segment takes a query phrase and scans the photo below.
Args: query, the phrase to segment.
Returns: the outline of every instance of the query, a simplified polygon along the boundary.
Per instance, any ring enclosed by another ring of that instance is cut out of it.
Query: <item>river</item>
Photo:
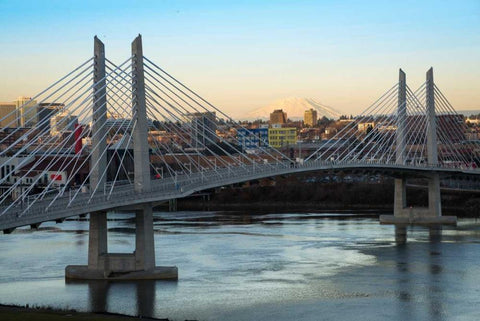
[[[480,221],[461,219],[456,227],[431,230],[421,227],[407,227],[408,240],[404,243],[395,241],[395,227],[388,225],[380,225],[377,219],[340,214],[299,213],[277,214],[255,214],[216,212],[155,213],[155,241],[157,265],[177,265],[179,270],[179,281],[135,282],[64,282],[64,267],[70,264],[87,264],[88,221],[68,220],[60,224],[44,223],[37,232],[21,228],[9,235],[0,235],[0,303],[73,309],[81,311],[101,311],[179,320],[458,320],[480,320]],[[111,214],[109,218],[109,252],[132,252],[134,247],[134,224],[129,215]]]

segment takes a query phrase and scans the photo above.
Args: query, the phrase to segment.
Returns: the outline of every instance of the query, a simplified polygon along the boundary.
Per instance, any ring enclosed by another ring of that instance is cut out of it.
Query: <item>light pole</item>
[[[191,162],[187,163],[184,163],[184,165],[183,163],[184,167],[188,167],[189,171],[189,174],[192,174],[191,164],[192,166]]]
[[[299,147],[299,159],[301,162],[302,158],[302,152],[301,148],[302,142],[301,140],[298,141]]]

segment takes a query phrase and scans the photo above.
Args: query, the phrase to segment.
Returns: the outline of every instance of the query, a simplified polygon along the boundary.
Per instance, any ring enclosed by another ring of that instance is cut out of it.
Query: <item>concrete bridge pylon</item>
[[[442,216],[440,185],[440,178],[439,173],[433,172],[425,176],[428,181],[428,207],[413,207],[407,205],[407,176],[394,179],[394,215],[380,215],[380,222],[386,224],[417,224],[421,225],[440,224],[456,224],[457,220],[456,216]],[[438,167],[437,123],[436,120],[434,83],[433,74],[433,67],[426,72],[426,131],[427,161],[430,166]],[[396,141],[396,164],[401,165],[405,165],[404,151],[407,145],[405,139],[406,135],[408,114],[407,113],[406,84],[406,75],[400,68],[399,75]]]
[[[155,266],[155,253],[152,206],[149,202],[130,209],[135,212],[136,229],[135,234],[135,251],[131,253],[108,253],[108,224],[106,211],[90,212],[89,226],[88,265],[71,265],[66,267],[66,278],[90,280],[95,279],[121,280],[161,279],[178,279],[178,270],[176,266],[166,267]],[[136,120],[136,125],[133,130],[134,146],[134,187],[136,192],[148,192],[150,188],[148,131],[145,98],[145,84],[144,80],[142,42],[141,35],[138,35],[132,43],[132,117]],[[92,151],[90,186],[93,190],[103,189],[106,181],[105,175],[107,163],[107,154],[103,152],[106,147],[105,133],[103,125],[106,121],[107,106],[105,62],[105,53],[104,44],[95,36],[94,42],[94,98],[92,124],[92,146],[101,146]]]

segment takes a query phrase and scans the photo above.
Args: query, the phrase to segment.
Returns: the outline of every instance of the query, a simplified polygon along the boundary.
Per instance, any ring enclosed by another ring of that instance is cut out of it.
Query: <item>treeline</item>
[[[288,184],[272,186],[262,186],[256,185],[244,188],[228,188],[221,190],[214,195],[212,200],[216,202],[226,203],[245,202],[253,202],[308,203],[314,203],[341,204],[345,205],[370,204],[386,205],[390,204],[393,199],[393,185],[391,189],[388,183],[378,184],[372,184],[358,183],[354,184],[336,183],[323,184],[315,183],[303,183],[299,184]]]
[[[210,200],[206,203],[197,199],[181,201],[179,207],[184,209],[195,208],[201,203],[203,206],[207,205],[209,209],[237,209],[242,207],[249,208],[263,208],[267,207],[288,210],[295,209],[324,210],[367,209],[383,211],[393,211],[394,191],[393,179],[387,179],[381,182],[369,183],[370,182],[338,183],[305,182],[294,180],[279,182],[273,186],[267,186],[259,184],[240,187],[228,187],[218,190],[210,196]],[[442,191],[442,208],[444,214],[455,215],[463,217],[480,217],[480,193],[473,193],[454,191]],[[413,206],[428,207],[428,192],[426,187],[407,187],[407,206]]]

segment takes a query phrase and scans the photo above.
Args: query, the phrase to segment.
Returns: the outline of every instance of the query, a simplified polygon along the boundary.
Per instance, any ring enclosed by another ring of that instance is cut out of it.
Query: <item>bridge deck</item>
[[[7,230],[23,226],[37,224],[47,221],[60,220],[65,218],[98,211],[106,211],[124,207],[184,197],[198,191],[262,178],[301,172],[324,170],[357,170],[390,172],[398,175],[413,174],[427,176],[432,173],[439,173],[443,175],[461,174],[468,175],[479,175],[480,171],[476,169],[459,169],[422,166],[424,167],[370,162],[356,163],[339,163],[327,161],[312,161],[302,164],[286,162],[274,164],[256,164],[240,167],[219,168],[185,175],[180,175],[175,178],[153,180],[150,192],[136,193],[132,185],[115,186],[111,194],[96,194],[92,196],[89,192],[82,192],[74,189],[61,195],[45,197],[41,200],[34,201],[36,195],[31,195],[22,202],[5,211],[7,207],[0,208],[0,213],[6,211],[0,218],[0,230]]]

